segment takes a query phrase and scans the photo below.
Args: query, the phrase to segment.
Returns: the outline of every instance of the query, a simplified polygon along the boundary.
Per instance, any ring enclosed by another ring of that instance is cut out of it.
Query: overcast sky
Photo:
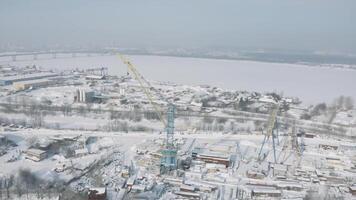
[[[27,46],[67,45],[80,46],[116,44],[124,47],[215,47],[213,46],[245,49],[281,49],[349,53],[356,54],[356,0],[350,0],[192,0],[48,0],[0,0],[0,45],[13,44]]]

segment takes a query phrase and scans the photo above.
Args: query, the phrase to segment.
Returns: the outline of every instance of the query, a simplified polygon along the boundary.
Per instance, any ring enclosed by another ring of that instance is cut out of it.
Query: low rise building
[[[38,162],[46,158],[47,156],[47,152],[39,149],[29,148],[31,149],[29,149],[25,152],[26,158],[34,161]]]
[[[175,191],[174,193],[177,195],[182,196],[189,199],[201,199],[201,195],[197,193],[193,192],[176,191]]]
[[[259,188],[256,188],[252,189],[252,195],[250,196],[257,198],[269,199],[272,198],[280,198],[282,194],[280,190],[272,189]]]
[[[231,159],[230,156],[228,154],[224,154],[219,152],[215,152],[207,151],[209,152],[204,152],[197,155],[197,159],[201,160],[207,163],[211,163],[222,164],[226,166],[227,168],[230,164]]]
[[[55,77],[59,75],[55,73],[45,72],[41,72],[43,73],[37,73],[21,75],[11,76],[0,77],[0,85],[10,85],[16,82],[28,81],[42,79],[44,78]]]

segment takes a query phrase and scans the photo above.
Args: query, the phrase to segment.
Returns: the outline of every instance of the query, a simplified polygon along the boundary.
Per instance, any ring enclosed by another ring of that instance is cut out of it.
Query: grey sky
[[[347,53],[356,54],[356,0],[210,0],[70,0],[0,0],[0,45],[13,44],[28,46],[61,45],[83,46],[115,44],[128,47],[144,47],[157,46],[180,47],[204,47],[211,46],[258,49],[277,49],[304,50]]]

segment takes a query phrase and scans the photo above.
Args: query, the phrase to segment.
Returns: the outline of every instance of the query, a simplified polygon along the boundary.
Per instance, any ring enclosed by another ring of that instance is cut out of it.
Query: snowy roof
[[[47,72],[42,72],[44,73],[27,74],[23,75],[10,76],[4,77],[0,77],[0,80],[10,81],[14,81],[24,79],[38,78],[43,77],[53,76],[57,76],[59,74]]]
[[[200,197],[200,194],[199,194],[192,192],[188,192],[178,191],[173,192],[178,195],[186,196],[199,197]]]
[[[86,149],[77,149],[76,151],[75,149],[75,154],[83,154],[88,153],[88,150]]]
[[[181,184],[180,187],[181,191],[183,188],[183,190],[187,190],[194,191],[195,189],[195,187],[183,184]]]
[[[90,75],[86,76],[86,78],[91,79],[103,79],[104,77],[105,76],[93,75]]]
[[[253,191],[254,193],[258,193],[271,194],[280,194],[281,192],[281,191],[273,189],[269,189],[265,188],[262,189],[258,188],[254,188]]]
[[[96,191],[98,195],[99,194],[104,194],[106,189],[103,187],[97,187],[95,188],[90,188],[89,191]]]
[[[280,187],[292,187],[299,188],[303,188],[303,186],[299,183],[294,183],[280,182],[282,183],[278,183],[277,186]]]
[[[54,142],[50,139],[46,138],[42,138],[40,139],[39,140],[39,145],[41,148],[45,148],[52,144]]]
[[[17,84],[27,84],[42,83],[46,83],[50,81],[51,80],[45,79],[37,79],[33,80],[21,81],[14,83]]]
[[[103,138],[97,142],[98,145],[103,148],[104,147],[109,147],[113,145],[114,143],[112,139],[110,138],[106,137],[104,138]]]
[[[227,154],[222,153],[213,151],[206,151],[204,152],[200,154],[199,153],[199,157],[211,157],[225,159],[229,159],[229,155]]]
[[[51,139],[56,140],[75,140],[79,137],[76,135],[71,135],[73,136],[67,135],[59,135],[51,137]]]
[[[136,180],[136,176],[130,176],[128,180],[127,181],[127,185],[133,185],[134,184]]]
[[[274,97],[268,96],[263,96],[260,98],[259,99],[260,102],[271,103],[276,103],[276,101],[272,98]]]
[[[39,155],[45,153],[47,152],[39,149],[35,149],[31,148],[32,149],[29,149],[25,152]]]
[[[133,185],[132,188],[132,190],[144,191],[146,188],[146,186],[144,185]]]

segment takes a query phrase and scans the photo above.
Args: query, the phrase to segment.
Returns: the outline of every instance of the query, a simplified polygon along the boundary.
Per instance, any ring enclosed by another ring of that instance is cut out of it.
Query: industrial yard
[[[338,97],[333,104],[306,105],[296,97],[286,97],[281,94],[229,90],[207,85],[185,85],[146,79],[126,57],[119,55],[127,68],[127,72],[120,75],[112,75],[106,67],[66,70],[53,72],[34,66],[19,67],[13,66],[1,66],[0,89],[1,123],[0,142],[0,183],[0,199],[208,199],[356,199],[356,151],[355,134],[356,114],[351,97]]]
[[[77,0],[30,0],[26,1],[0,0],[0,200],[356,200],[356,49],[356,0],[335,1],[331,0],[222,0],[216,1],[196,0],[192,1],[172,0],[109,0],[99,1]]]

